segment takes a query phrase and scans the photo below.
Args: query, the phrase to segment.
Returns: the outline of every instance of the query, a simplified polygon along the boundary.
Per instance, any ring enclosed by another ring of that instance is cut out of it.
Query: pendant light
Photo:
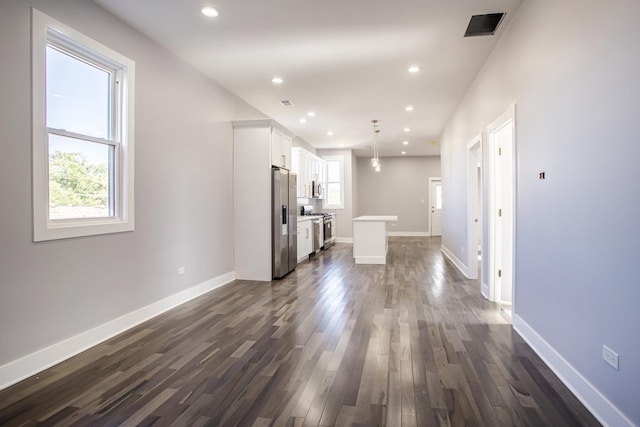
[[[378,142],[379,134],[380,130],[378,124],[378,120],[372,120],[374,132],[373,149],[374,152],[371,161],[372,166],[376,172],[380,172],[380,168],[381,166],[379,158],[379,151]]]

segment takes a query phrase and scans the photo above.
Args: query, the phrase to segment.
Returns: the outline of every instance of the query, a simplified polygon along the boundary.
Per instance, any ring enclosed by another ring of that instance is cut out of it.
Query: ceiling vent
[[[490,13],[492,14],[477,15],[473,15],[470,20],[466,31],[464,37],[485,36],[490,35],[494,35],[498,26],[506,13]]]
[[[288,107],[293,106],[293,103],[289,100],[281,100],[280,103],[284,106]]]

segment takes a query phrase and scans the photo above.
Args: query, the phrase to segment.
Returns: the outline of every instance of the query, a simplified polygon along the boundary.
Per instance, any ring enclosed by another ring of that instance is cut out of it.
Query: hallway
[[[589,426],[600,425],[513,330],[495,305],[481,297],[477,281],[467,281],[441,255],[439,238],[390,237],[387,266],[354,265],[350,244],[339,244],[304,263],[283,280],[269,283],[237,281],[187,303],[21,383],[0,392],[0,425],[144,425],[349,426],[380,425],[395,426],[480,425]]]

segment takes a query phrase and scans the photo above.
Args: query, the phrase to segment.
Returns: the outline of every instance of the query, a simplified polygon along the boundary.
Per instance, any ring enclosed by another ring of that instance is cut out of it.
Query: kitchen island
[[[387,242],[387,222],[394,222],[398,220],[398,216],[361,216],[353,219],[353,254],[356,264],[386,264]]]

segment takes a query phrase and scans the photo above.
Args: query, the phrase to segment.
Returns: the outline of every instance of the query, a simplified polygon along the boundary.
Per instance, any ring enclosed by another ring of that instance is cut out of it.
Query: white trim
[[[135,62],[77,31],[50,17],[36,9],[32,9],[32,81],[32,164],[33,242],[130,231],[134,231],[134,168]],[[49,40],[56,40],[73,47],[73,51],[81,53],[87,57],[99,58],[106,63],[111,63],[121,71],[120,88],[117,92],[115,102],[118,108],[114,115],[118,126],[114,140],[109,142],[117,146],[116,153],[115,184],[116,216],[105,218],[95,218],[60,220],[53,221],[49,219],[48,129],[46,122],[46,48]]]
[[[255,120],[249,120],[231,121],[233,128],[266,128],[271,127],[276,129],[289,136],[290,132],[281,124],[272,119],[257,119]]]
[[[351,237],[336,237],[335,243],[353,243],[353,238]]]
[[[481,284],[481,293],[485,298],[489,300],[489,287],[487,283],[483,282]]]
[[[31,376],[78,354],[148,320],[212,290],[227,284],[235,280],[235,272],[230,272],[211,279],[146,306],[114,319],[94,328],[8,363],[0,366],[0,390],[8,387]]]
[[[429,237],[432,235],[428,232],[415,231],[412,231],[408,232],[387,232],[388,236],[399,237]]]
[[[512,165],[511,211],[511,294],[512,311],[516,313],[516,303],[515,280],[516,275],[515,266],[516,231],[516,217],[517,169],[516,152],[517,148],[516,129],[516,105],[512,104],[499,117],[486,127],[486,142],[488,153],[488,171],[486,175],[488,179],[488,218],[488,238],[487,251],[483,252],[483,256],[488,256],[488,270],[486,274],[489,282],[489,300],[495,302],[501,302],[501,297],[496,283],[498,274],[498,262],[496,254],[496,225],[498,209],[496,205],[496,161],[495,157],[496,145],[492,133],[510,123],[512,124],[512,130],[511,161]]]
[[[429,177],[428,182],[429,188],[428,186],[429,195],[428,220],[429,236],[431,236],[433,232],[432,219],[432,207],[435,203],[435,194],[432,194],[431,190],[434,182],[439,182],[442,186],[442,177]],[[442,236],[442,223],[441,224],[441,233],[435,236]],[[442,222],[442,218],[441,221]]]
[[[512,325],[516,331],[580,401],[594,416],[599,422],[606,426],[623,426],[634,427],[633,422],[628,418],[592,384],[566,360],[525,321],[514,312],[512,318]]]
[[[325,197],[322,201],[323,208],[328,209],[344,209],[345,176],[344,165],[345,160],[343,155],[334,155],[330,156],[324,156],[321,158],[325,161],[326,173],[326,180],[324,183],[326,187],[325,190]],[[328,162],[338,162],[340,170],[340,204],[338,205],[328,203],[328,187],[330,183],[335,185],[335,182],[330,182],[328,175]]]
[[[460,260],[455,256],[453,252],[448,249],[447,247],[442,244],[441,247],[441,251],[458,269],[466,278],[469,278],[469,274],[468,267]]]
[[[469,267],[469,279],[477,279],[478,263],[477,251],[478,227],[482,228],[484,223],[476,222],[477,219],[475,213],[479,210],[483,212],[483,206],[476,206],[478,198],[482,194],[478,194],[477,188],[479,183],[477,181],[478,157],[482,159],[482,142],[483,144],[482,132],[467,145],[467,221],[468,225],[467,230],[467,264]],[[480,159],[481,167],[481,171],[483,174],[482,162]]]
[[[384,256],[364,256],[354,257],[355,259],[355,264],[375,264],[382,265],[386,264],[386,255]]]

